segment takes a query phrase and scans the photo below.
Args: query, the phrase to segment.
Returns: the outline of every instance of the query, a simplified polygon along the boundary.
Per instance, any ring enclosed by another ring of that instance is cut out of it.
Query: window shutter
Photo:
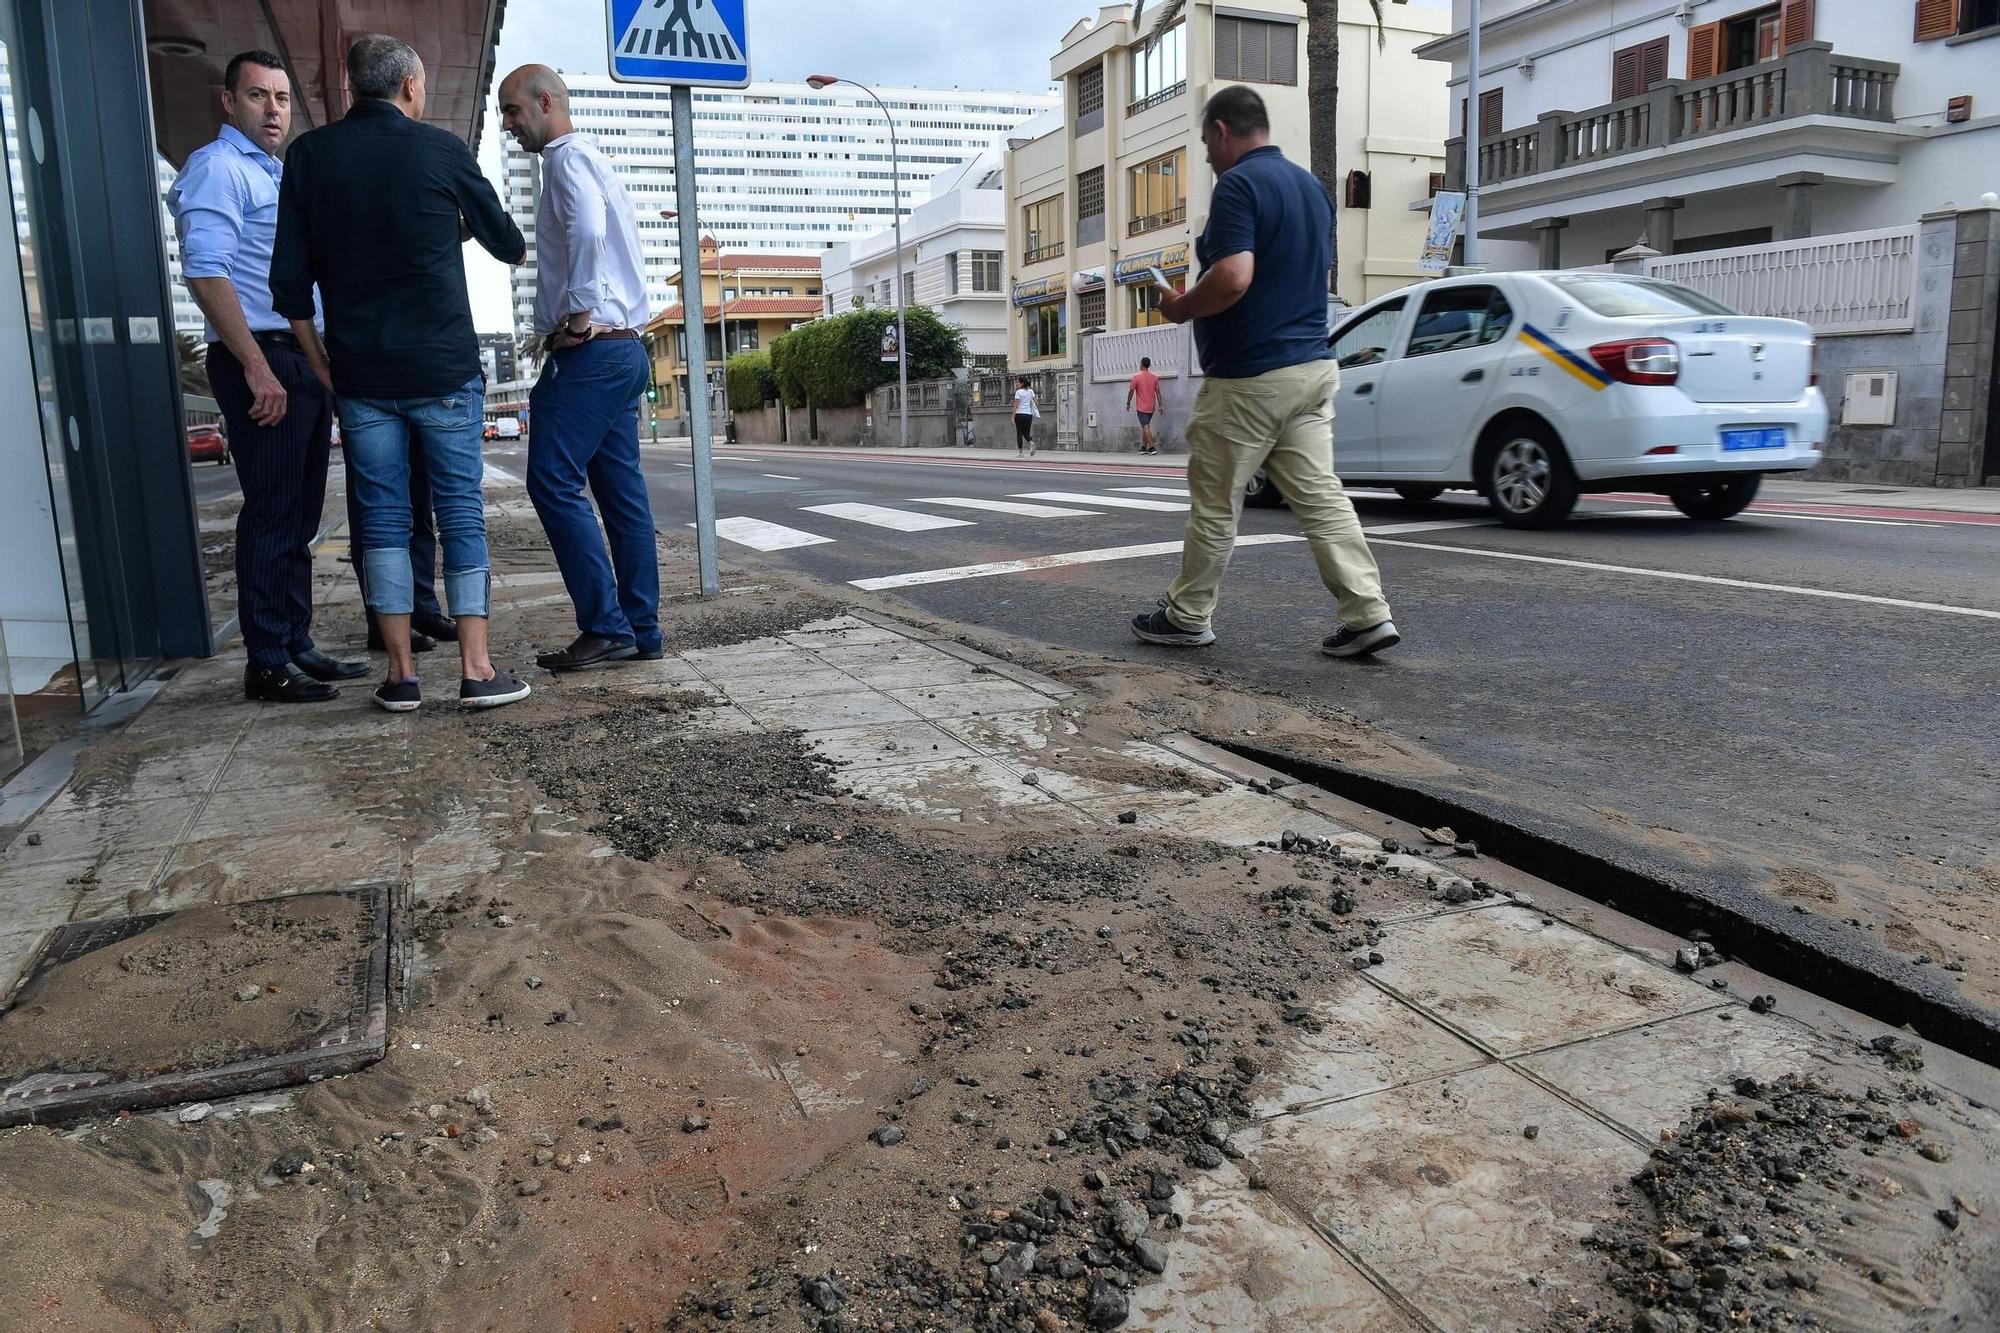
[[[1721,72],[1724,24],[1717,22],[1690,28],[1688,40],[1688,79],[1695,80],[1711,78]]]
[[[1915,40],[1922,41],[1942,39],[1956,34],[1956,16],[1957,0],[1916,0]]]
[[[1351,209],[1367,209],[1371,207],[1372,197],[1372,182],[1370,173],[1357,170],[1348,172],[1345,182],[1344,206]]]
[[[1298,29],[1291,24],[1267,24],[1270,44],[1270,81],[1277,84],[1297,85]]]
[[[1668,80],[1669,40],[1663,36],[1641,48],[1640,63],[1640,91],[1646,91]]]
[[[1814,39],[1814,0],[1784,0],[1781,11],[1780,31],[1781,49],[1788,52]]]
[[[1214,65],[1217,78],[1233,80],[1240,78],[1241,60],[1242,21],[1234,18],[1218,16],[1214,24]]]
[[[1641,90],[1640,83],[1641,53],[1640,48],[1634,47],[1614,52],[1613,62],[1611,100],[1615,102],[1634,96]]]
[[[1490,141],[1501,133],[1503,121],[1503,89],[1492,89],[1481,93],[1479,113],[1481,139]]]
[[[1270,74],[1267,25],[1253,22],[1242,22],[1241,27],[1241,57],[1239,77],[1244,82],[1268,82]]]

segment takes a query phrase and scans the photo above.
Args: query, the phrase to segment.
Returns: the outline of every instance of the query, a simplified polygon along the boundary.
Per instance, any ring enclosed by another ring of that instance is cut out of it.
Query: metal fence
[[[1164,380],[1189,374],[1200,375],[1198,360],[1193,354],[1191,327],[1162,324],[1145,328],[1095,334],[1091,343],[1091,378],[1094,383],[1125,381],[1139,371],[1141,358],[1151,358],[1153,373]]]
[[[1792,318],[1808,322],[1822,335],[1912,331],[1919,248],[1916,225],[1647,260],[1647,275],[1684,284],[1746,314]]]

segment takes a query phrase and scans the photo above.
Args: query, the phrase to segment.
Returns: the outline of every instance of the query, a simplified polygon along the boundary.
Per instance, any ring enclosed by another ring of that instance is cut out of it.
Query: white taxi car
[[[1584,491],[1634,490],[1661,493],[1690,518],[1725,520],[1747,507],[1765,474],[1808,470],[1821,459],[1829,415],[1817,381],[1814,332],[1805,322],[1739,315],[1704,295],[1668,282],[1608,272],[1493,273],[1442,279],[1391,294],[1351,313],[1332,336],[1342,376],[1336,402],[1336,470],[1344,483],[1388,484],[1409,500],[1430,500],[1449,488],[1475,488],[1510,527],[1545,527],[1562,521]],[[1250,502],[1281,503],[1274,488],[1254,482]]]

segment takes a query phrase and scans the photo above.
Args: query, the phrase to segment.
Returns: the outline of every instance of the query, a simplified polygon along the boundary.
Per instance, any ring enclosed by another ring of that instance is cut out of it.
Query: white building
[[[1006,224],[1003,153],[996,148],[934,179],[932,198],[916,207],[902,225],[902,262],[906,302],[933,309],[945,322],[963,329],[972,363],[1004,370],[1007,360]],[[825,314],[870,306],[894,308],[897,254],[893,228],[833,246],[822,260]]]
[[[1669,255],[1910,224],[1926,212],[2000,187],[2000,105],[1995,105],[2000,39],[2000,0],[1569,0],[1484,0],[1482,29],[1480,261],[1499,267],[1600,263],[1640,238]],[[1421,53],[1452,65],[1452,130],[1464,129],[1468,2],[1455,0],[1453,32]],[[1455,140],[1453,175],[1459,179],[1463,140]]]
[[[161,203],[163,235],[170,280],[175,332],[203,336],[206,320],[182,276],[177,233],[171,211],[166,205],[166,196],[178,174],[163,156],[157,160],[157,174]],[[0,98],[5,96],[4,90],[0,90]]]
[[[756,83],[743,90],[698,90],[693,94],[701,230],[728,252],[815,253],[888,226],[898,203],[887,123],[874,101],[858,89],[840,85],[820,91],[801,83]],[[650,303],[657,312],[675,299],[667,277],[679,268],[676,226],[659,215],[677,206],[668,89],[614,84],[607,76],[569,76],[572,121],[596,139],[619,168],[638,215]],[[876,90],[895,118],[902,166],[900,205],[905,212],[929,197],[930,178],[962,164],[1058,100],[1053,94],[893,88]],[[530,244],[527,262],[512,271],[516,326],[524,332],[531,322],[535,285],[534,220],[540,161],[504,138],[505,199]]]

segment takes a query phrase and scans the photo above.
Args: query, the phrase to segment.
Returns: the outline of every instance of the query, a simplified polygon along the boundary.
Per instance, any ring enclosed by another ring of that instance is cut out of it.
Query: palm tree
[[[1339,267],[1338,214],[1343,197],[1338,160],[1337,110],[1339,91],[1339,0],[1306,0],[1308,19],[1307,59],[1310,118],[1309,146],[1313,172],[1327,194],[1336,218],[1330,238],[1330,290],[1337,294]],[[1162,0],[1151,28],[1154,39],[1184,14],[1187,0]],[[1378,47],[1386,46],[1383,0],[1368,0],[1375,21]],[[1136,0],[1132,24],[1138,30],[1146,7],[1145,0]]]
[[[206,397],[213,395],[206,368],[206,346],[198,335],[188,332],[177,332],[176,339],[181,387],[183,392]]]

